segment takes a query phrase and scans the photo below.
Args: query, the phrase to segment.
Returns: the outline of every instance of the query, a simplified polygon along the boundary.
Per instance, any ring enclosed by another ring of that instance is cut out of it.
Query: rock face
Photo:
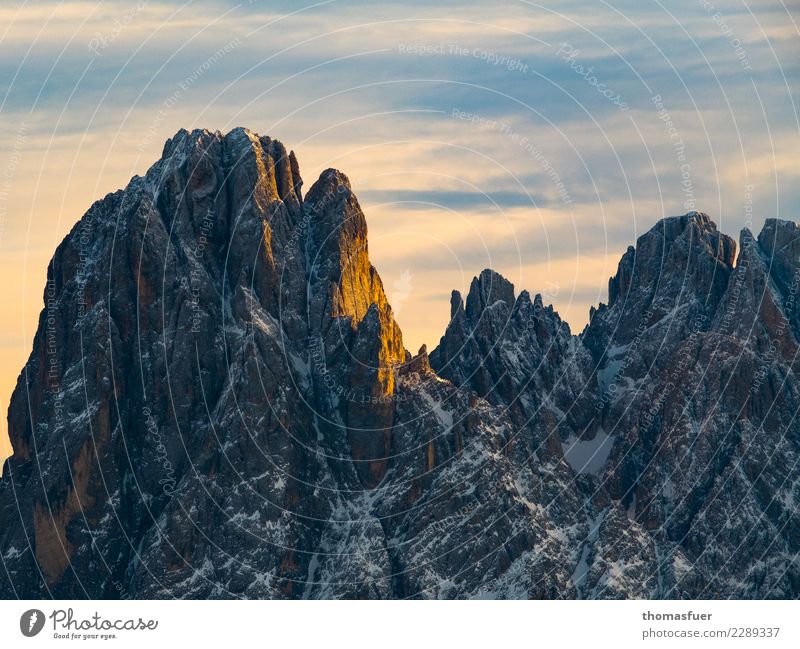
[[[379,276],[368,258],[366,221],[346,175],[327,169],[304,196],[297,160],[278,142],[239,128],[228,134],[179,131],[147,174],[93,205],[58,248],[49,266],[39,330],[9,407],[9,430],[14,451],[0,484],[0,597],[428,598],[751,598],[800,596],[800,384],[797,379],[800,336],[800,229],[790,222],[769,219],[757,239],[744,230],[735,266],[736,245],[701,212],[663,219],[623,255],[608,294],[581,335],[573,335],[556,312],[489,269],[474,279],[466,299],[453,292],[450,323],[436,350],[407,353]]]

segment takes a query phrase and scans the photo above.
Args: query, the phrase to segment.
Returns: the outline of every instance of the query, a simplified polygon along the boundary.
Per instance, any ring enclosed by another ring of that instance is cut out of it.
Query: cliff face
[[[0,478],[2,478],[3,473],[3,469],[5,465],[5,460],[13,454],[13,450],[11,446],[10,439],[4,430],[3,432],[0,432]]]
[[[297,160],[278,142],[239,128],[228,134],[179,131],[147,174],[93,205],[57,250],[50,265],[39,329],[8,410],[13,453],[0,484],[0,597],[374,597],[589,597],[797,597],[800,593],[800,524],[795,503],[800,502],[800,390],[797,355],[800,338],[800,228],[787,221],[769,220],[757,238],[743,231],[735,268],[735,244],[701,212],[662,220],[625,253],[609,286],[609,304],[598,307],[584,333],[574,336],[552,308],[488,269],[474,279],[466,299],[453,292],[450,323],[434,352],[407,353],[376,269],[369,263],[366,221],[347,177],[327,169],[304,196]]]

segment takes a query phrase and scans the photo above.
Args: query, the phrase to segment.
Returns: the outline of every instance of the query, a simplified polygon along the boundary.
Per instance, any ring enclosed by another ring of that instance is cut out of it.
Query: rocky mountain
[[[0,597],[11,598],[779,598],[800,597],[800,361],[800,229],[792,222],[769,219],[758,237],[744,230],[737,245],[700,212],[664,219],[626,250],[609,285],[608,304],[600,304],[583,332],[575,336],[552,308],[489,269],[475,277],[466,298],[453,291],[448,327],[435,351],[407,352],[379,276],[369,259],[366,220],[346,175],[329,168],[304,195],[297,159],[278,142],[238,128],[228,134],[182,130],[166,144],[161,160],[123,189],[95,203],[57,249],[48,269],[39,329],[8,409],[13,454],[0,481]]]

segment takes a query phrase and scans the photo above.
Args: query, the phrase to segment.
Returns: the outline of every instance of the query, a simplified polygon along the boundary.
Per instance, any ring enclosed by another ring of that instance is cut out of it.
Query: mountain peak
[[[225,156],[230,167],[251,168],[250,178],[255,186],[254,198],[259,199],[259,187],[269,198],[280,198],[287,206],[298,207],[302,201],[300,190],[303,183],[294,152],[288,151],[280,141],[267,136],[262,136],[244,127],[236,127],[225,134],[207,129],[180,130],[165,143],[161,158],[150,170],[156,172],[154,179],[158,184],[173,172],[183,168],[183,176],[206,175],[208,165],[219,165],[217,158],[221,155]]]
[[[800,453],[792,419],[800,406],[796,367],[800,313],[796,305],[800,237],[794,225],[770,219],[756,242],[743,232],[744,254],[759,253],[730,280],[733,245],[702,212],[662,220],[625,253],[609,290],[610,301],[577,338],[538,294],[532,296],[489,268],[472,280],[466,301],[454,290],[450,299],[451,320],[436,350],[407,353],[377,272],[368,259],[366,220],[346,174],[326,169],[303,198],[297,162],[281,143],[245,129],[180,131],[165,145],[165,156],[142,178],[95,204],[57,249],[48,270],[48,289],[32,351],[10,402],[8,425],[16,452],[0,485],[0,597],[134,597],[367,598],[582,597],[705,597],[710,584],[721,597],[798,597],[797,535],[781,532],[791,518],[800,468],[787,461]],[[775,544],[774,551],[748,544],[749,537]],[[720,537],[717,522],[731,523]]]
[[[487,268],[472,280],[466,302],[466,313],[469,319],[477,319],[484,310],[491,307],[498,302],[502,302],[509,308],[513,307],[515,300],[514,285],[498,272]]]
[[[800,247],[800,226],[793,221],[785,220],[774,218],[767,218],[761,231],[758,236],[758,241],[765,250],[779,254],[791,248],[796,248]]]
[[[673,242],[682,236],[686,236],[690,231],[704,238],[719,236],[717,225],[708,214],[698,211],[691,211],[683,215],[662,217],[651,229],[637,239],[637,248],[642,238],[658,234],[667,242]]]
[[[318,181],[324,187],[337,189],[341,193],[345,190],[351,190],[351,184],[347,175],[338,169],[332,168],[326,168],[320,175]],[[344,189],[338,189],[340,187]]]

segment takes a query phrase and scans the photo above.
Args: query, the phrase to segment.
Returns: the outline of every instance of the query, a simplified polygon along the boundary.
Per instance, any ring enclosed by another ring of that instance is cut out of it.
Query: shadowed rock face
[[[599,305],[586,329],[575,337],[553,309],[489,269],[474,279],[466,299],[453,291],[449,324],[436,350],[407,353],[377,272],[368,258],[366,221],[346,175],[327,169],[303,197],[298,161],[277,141],[238,128],[228,134],[179,131],[147,174],[93,205],[58,248],[50,265],[37,335],[8,410],[13,455],[0,482],[0,597],[552,598],[796,597],[800,595],[799,446],[800,230],[794,223],[770,219],[757,238],[744,230],[735,268],[735,244],[701,212],[664,219],[626,251],[610,284],[608,305]]]

